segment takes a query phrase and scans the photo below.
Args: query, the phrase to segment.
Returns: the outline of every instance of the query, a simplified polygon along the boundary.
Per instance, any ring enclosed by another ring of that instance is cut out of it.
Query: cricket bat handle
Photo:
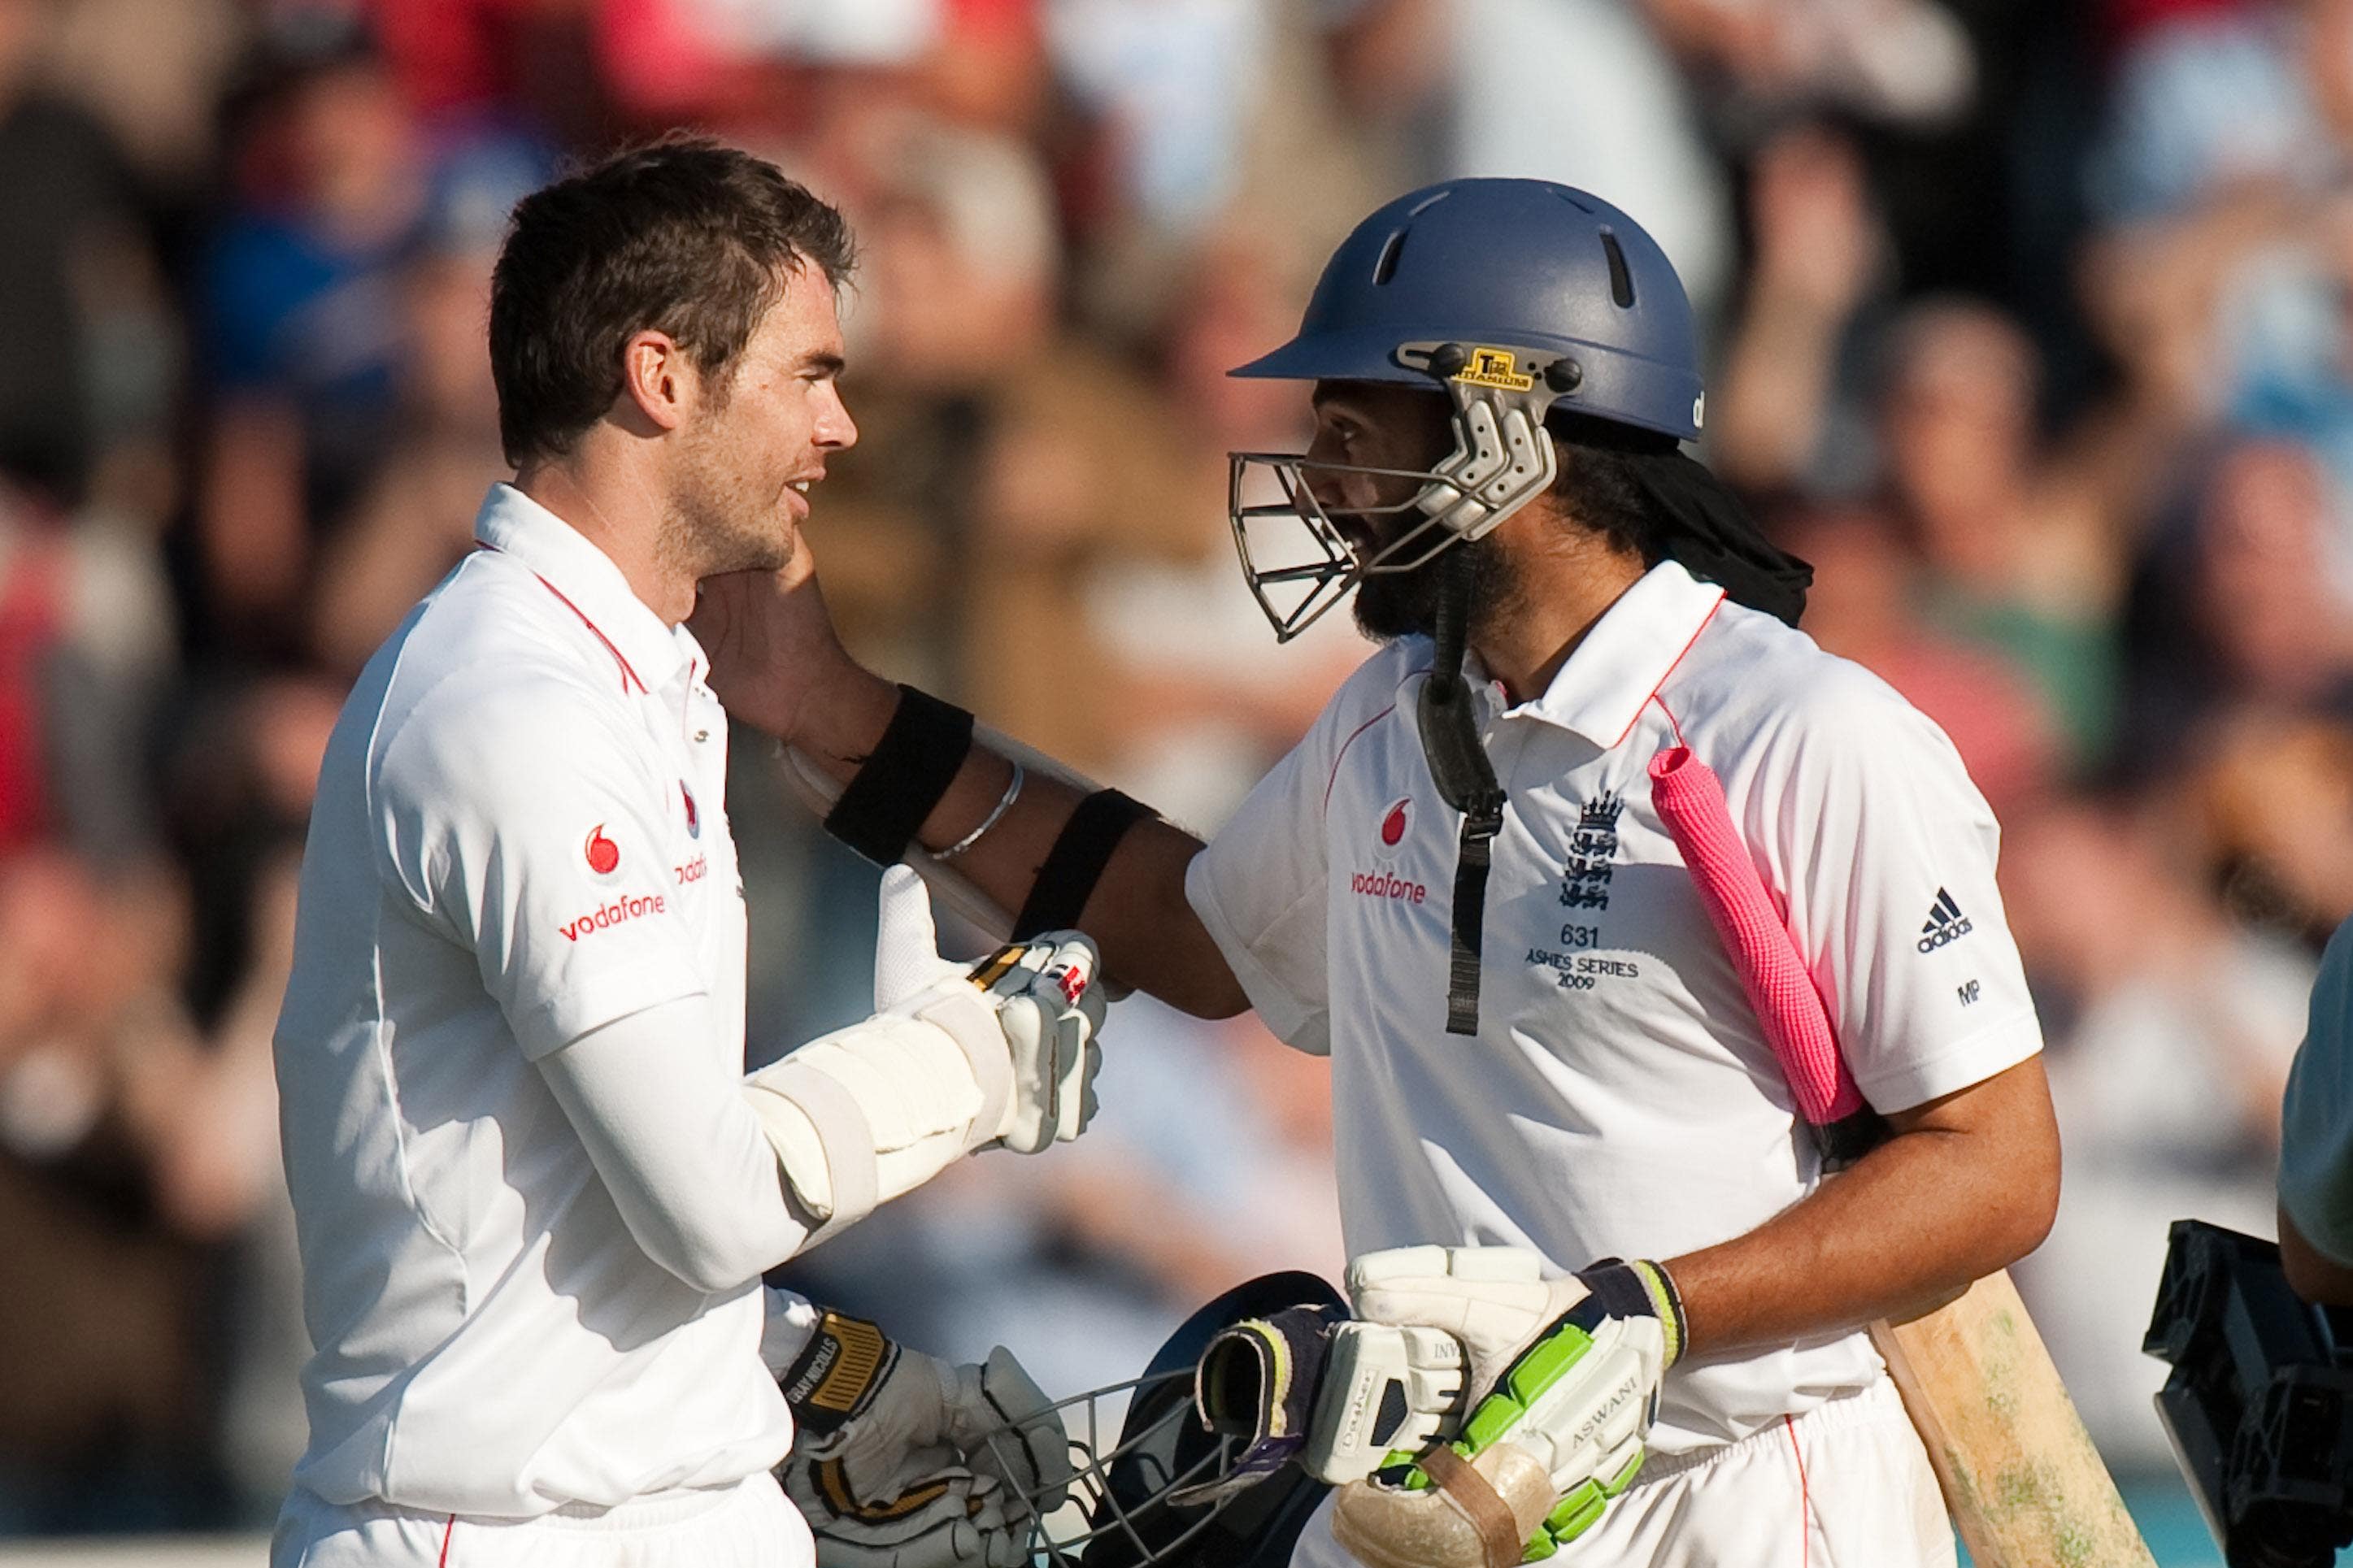
[[[1947,1507],[1978,1568],[2154,1568],[2154,1563],[2005,1270],[1980,1279],[1956,1300],[1901,1323],[1875,1322],[1871,1332],[1935,1468]],[[1867,1109],[1840,1052],[1823,1005],[1753,861],[1734,828],[1719,779],[1684,746],[1662,751],[1650,765],[1655,809],[1680,851],[1800,1110],[1818,1130],[1847,1123]]]

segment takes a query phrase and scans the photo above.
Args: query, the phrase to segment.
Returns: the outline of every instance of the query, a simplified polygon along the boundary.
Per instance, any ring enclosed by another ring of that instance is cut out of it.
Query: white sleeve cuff
[[[815,1331],[818,1313],[813,1304],[797,1293],[772,1287],[765,1287],[765,1316],[761,1345],[762,1360],[772,1374],[779,1376],[797,1361]]]
[[[1932,1055],[1909,1057],[1895,1069],[1858,1080],[1858,1087],[1872,1108],[1883,1114],[1908,1110],[1982,1082],[2041,1052],[2043,1043],[2038,1018],[2031,1009],[1969,1036]]]
[[[1330,1055],[1329,1012],[1303,1002],[1261,963],[1238,933],[1218,901],[1206,869],[1207,851],[1196,856],[1187,869],[1185,887],[1188,901],[1225,958],[1260,1018],[1280,1040],[1309,1055]],[[1324,897],[1320,882],[1302,899]]]

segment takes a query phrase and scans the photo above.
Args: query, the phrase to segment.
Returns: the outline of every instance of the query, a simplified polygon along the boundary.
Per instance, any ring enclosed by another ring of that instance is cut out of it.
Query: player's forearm
[[[1184,894],[1186,868],[1203,847],[1199,838],[1155,818],[1138,823],[1126,833],[1080,912],[1077,927],[1097,942],[1111,980],[1146,992],[1198,1017],[1229,1017],[1249,1006],[1239,984]],[[1085,793],[1066,780],[1034,770],[1026,772],[1018,796],[990,823],[1012,780],[1013,763],[978,738],[950,785],[916,833],[917,843],[934,853],[961,843],[986,821],[987,830],[955,856],[955,873],[1003,910],[1017,910],[1026,902],[1044,863]],[[847,784],[872,753],[900,701],[897,689],[861,670],[808,706],[807,722],[792,744],[838,783]]]
[[[1890,1119],[1898,1131],[1888,1142],[1767,1225],[1734,1240],[1667,1261],[1686,1310],[1691,1352],[1702,1355],[1781,1344],[1926,1309],[2039,1246],[2055,1213],[2059,1172],[2057,1138],[2038,1058],[1948,1099]]]

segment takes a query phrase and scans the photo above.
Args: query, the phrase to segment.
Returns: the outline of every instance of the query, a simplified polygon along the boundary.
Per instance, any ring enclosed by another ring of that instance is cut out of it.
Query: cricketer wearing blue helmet
[[[1873,674],[1821,651],[1799,627],[1810,572],[1759,535],[1731,494],[1688,451],[1705,414],[1697,331],[1674,269],[1633,217],[1587,193],[1533,180],[1458,180],[1398,197],[1360,224],[1332,257],[1294,337],[1233,374],[1309,382],[1315,435],[1304,453],[1234,455],[1229,510],[1247,583],[1282,639],[1345,599],[1376,647],[1303,737],[1207,842],[973,724],[971,715],[859,668],[831,638],[809,565],[705,587],[714,685],[737,717],[776,732],[833,833],[879,861],[906,860],[970,910],[1016,931],[1071,923],[1099,940],[1109,975],[1204,1016],[1253,1009],[1285,1043],[1331,1058],[1340,1193],[1357,1319],[1442,1332],[1402,1382],[1441,1434],[1388,1449],[1355,1430],[1303,1433],[1305,1464],[1362,1458],[1301,1536],[1294,1563],[1432,1568],[1546,1558],[1574,1540],[1581,1563],[1950,1563],[1954,1550],[1934,1478],[1863,1326],[1931,1303],[2031,1250],[2051,1224],[2059,1165],[2036,1017],[1994,879],[1999,828],[1944,734]],[[1651,763],[1668,754],[1706,764],[1868,1109],[1834,1182],[1651,795]]]

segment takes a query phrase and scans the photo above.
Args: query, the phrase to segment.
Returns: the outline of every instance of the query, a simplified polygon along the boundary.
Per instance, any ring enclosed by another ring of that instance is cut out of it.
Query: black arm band
[[[868,859],[884,867],[897,862],[953,783],[971,749],[975,721],[971,713],[909,686],[901,685],[902,699],[881,737],[824,820],[825,830]]]
[[[1084,906],[1121,839],[1136,822],[1158,815],[1120,791],[1104,789],[1082,799],[1054,843],[1012,928],[1014,940],[1026,940],[1041,931],[1074,928]]]

